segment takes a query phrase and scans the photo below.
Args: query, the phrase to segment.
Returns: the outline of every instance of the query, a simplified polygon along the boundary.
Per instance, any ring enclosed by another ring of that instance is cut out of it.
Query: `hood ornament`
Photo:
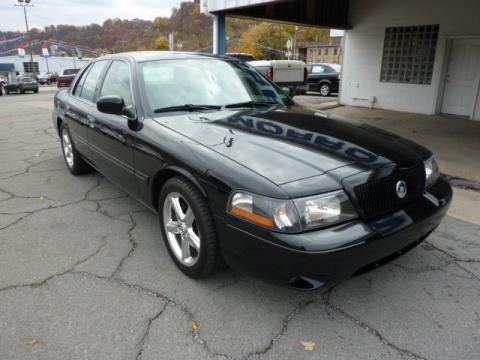
[[[398,198],[402,199],[405,198],[405,197],[407,193],[407,185],[405,181],[401,180],[396,183],[396,193],[398,197]]]

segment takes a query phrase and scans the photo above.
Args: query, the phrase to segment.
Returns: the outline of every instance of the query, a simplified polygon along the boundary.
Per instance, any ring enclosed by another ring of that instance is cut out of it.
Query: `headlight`
[[[306,230],[352,219],[358,216],[352,204],[343,190],[330,193],[324,194],[318,196],[305,198],[294,200],[295,205],[299,212],[301,219],[302,229]]]
[[[425,186],[427,187],[435,182],[438,178],[440,173],[439,174],[439,169],[438,165],[434,156],[433,156],[424,162],[425,168],[425,173],[426,179]]]
[[[357,214],[344,191],[337,191],[330,193],[316,196],[293,200],[287,200],[273,199],[245,192],[237,192],[233,193],[230,199],[228,207],[228,212],[232,215],[269,229],[286,232],[299,232],[303,230],[308,230],[355,218]]]

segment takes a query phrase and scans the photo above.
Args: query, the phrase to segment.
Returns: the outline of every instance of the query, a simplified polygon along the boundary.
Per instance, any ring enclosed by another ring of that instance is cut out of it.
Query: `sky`
[[[182,0],[66,0],[31,0],[32,7],[27,8],[28,19],[30,27],[36,27],[41,29],[47,25],[69,24],[72,25],[84,25],[94,23],[100,23],[109,18],[131,19],[136,18],[147,20],[152,20],[156,17],[161,16],[170,16],[172,7],[178,6]],[[13,6],[18,0],[0,0],[0,31],[25,31],[25,24],[23,14],[23,10],[19,7]]]

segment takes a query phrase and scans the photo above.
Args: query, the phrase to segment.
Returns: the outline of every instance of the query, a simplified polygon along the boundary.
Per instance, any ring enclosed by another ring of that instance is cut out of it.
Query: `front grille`
[[[389,176],[379,179],[373,180],[355,187],[354,190],[358,207],[360,207],[363,218],[374,218],[398,210],[403,206],[419,197],[423,192],[425,184],[425,174],[424,165],[406,170],[399,170]],[[399,198],[396,192],[396,183],[402,179],[407,185],[407,192],[404,198]]]

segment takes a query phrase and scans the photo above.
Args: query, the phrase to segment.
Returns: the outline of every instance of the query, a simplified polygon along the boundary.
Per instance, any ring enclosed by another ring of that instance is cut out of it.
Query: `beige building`
[[[300,45],[298,50],[300,55],[299,57],[307,63],[315,63],[319,62],[324,63],[333,63],[340,64],[341,47],[339,42],[323,42],[321,43],[313,43]]]

